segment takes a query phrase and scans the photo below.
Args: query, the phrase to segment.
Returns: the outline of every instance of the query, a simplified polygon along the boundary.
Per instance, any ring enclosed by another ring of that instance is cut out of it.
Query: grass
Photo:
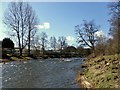
[[[86,68],[85,67],[85,71],[84,74],[87,79],[90,83],[94,85],[95,88],[118,88],[118,81],[119,77],[118,73],[119,59],[118,57],[120,57],[120,55],[116,55],[118,54],[115,55],[101,56],[89,59],[90,60],[86,60],[85,65],[89,66]]]
[[[6,55],[7,58],[2,61],[5,62],[16,61],[27,60],[31,60],[33,58],[23,55],[25,56],[12,56],[12,54],[6,54],[7,56]]]

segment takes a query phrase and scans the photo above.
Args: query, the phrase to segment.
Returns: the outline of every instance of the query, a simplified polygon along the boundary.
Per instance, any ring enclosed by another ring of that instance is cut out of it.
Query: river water
[[[72,58],[70,59],[48,59],[44,60],[40,59],[38,60],[20,61],[9,62],[5,64],[2,64],[2,66],[0,68],[2,68],[2,88],[80,88],[80,87],[76,82],[76,78],[78,71],[81,71],[80,65],[84,62],[83,61],[81,58]]]

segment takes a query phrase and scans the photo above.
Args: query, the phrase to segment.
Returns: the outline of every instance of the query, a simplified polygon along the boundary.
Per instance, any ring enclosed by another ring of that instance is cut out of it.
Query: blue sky
[[[82,23],[84,19],[85,20],[89,21],[94,19],[96,24],[101,26],[100,30],[107,34],[109,29],[109,24],[108,19],[110,19],[110,16],[108,15],[109,11],[108,6],[107,8],[108,3],[106,2],[72,2],[58,2],[60,3],[54,2],[48,2],[50,3],[44,2],[30,2],[31,7],[32,6],[36,13],[38,17],[40,22],[39,24],[48,23],[50,24],[50,27],[47,29],[39,29],[39,32],[43,32],[43,31],[47,33],[48,37],[53,36],[57,36],[55,37],[62,36],[69,37],[69,40],[71,36],[71,40],[68,42],[70,45],[75,44],[76,36],[74,30],[74,26]],[[0,3],[0,18],[2,21],[4,11],[6,10],[8,3]],[[0,22],[0,40],[4,39],[2,38],[7,36],[5,35],[4,31],[6,30],[2,24],[2,22]]]

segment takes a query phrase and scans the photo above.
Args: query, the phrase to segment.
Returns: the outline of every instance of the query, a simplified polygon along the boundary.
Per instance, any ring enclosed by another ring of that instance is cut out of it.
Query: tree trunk
[[[22,56],[22,48],[20,48],[20,56]]]
[[[19,55],[22,56],[22,48],[21,47],[19,35],[18,35],[19,47],[19,53],[20,51]]]
[[[44,44],[42,47],[42,56],[44,59]]]
[[[20,42],[20,39],[19,32],[17,32],[18,41],[19,45],[19,53],[20,51],[19,55],[22,56],[22,50]],[[18,29],[19,29],[19,28],[18,27]]]
[[[30,56],[30,43],[28,43],[28,56]]]
[[[30,32],[29,30],[28,39],[28,57],[30,54]]]

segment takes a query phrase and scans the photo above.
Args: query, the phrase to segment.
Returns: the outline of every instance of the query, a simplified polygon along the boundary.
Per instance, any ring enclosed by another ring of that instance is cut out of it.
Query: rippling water
[[[7,63],[2,65],[1,69],[2,67],[2,87],[5,88],[79,88],[79,86],[76,82],[75,79],[78,71],[83,69],[80,68],[80,64],[83,62],[82,59],[78,58],[73,58],[75,59],[56,59],[38,60],[23,61],[19,62],[17,61]]]

